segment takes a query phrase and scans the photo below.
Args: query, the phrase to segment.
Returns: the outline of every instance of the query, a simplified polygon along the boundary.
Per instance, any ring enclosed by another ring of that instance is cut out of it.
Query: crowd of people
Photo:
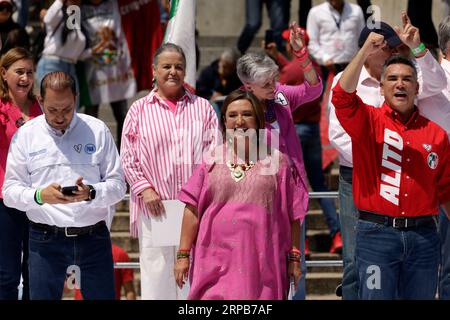
[[[289,20],[289,1],[246,1],[246,24],[234,48],[228,48],[210,65],[199,73],[196,94],[185,85],[186,68],[190,63],[180,45],[162,41],[163,19],[147,23],[152,32],[136,40],[134,19],[169,11],[168,1],[139,2],[140,10],[133,10],[129,0],[55,0],[40,13],[45,34],[39,58],[30,52],[30,40],[23,26],[11,19],[16,6],[11,0],[0,0],[1,47],[0,70],[0,300],[15,300],[22,281],[22,299],[59,300],[67,289],[77,289],[75,299],[100,300],[120,299],[122,285],[127,299],[136,299],[132,272],[114,271],[114,262],[130,260],[125,251],[111,244],[110,225],[115,205],[130,191],[130,234],[139,240],[140,296],[142,300],[185,299],[184,290],[189,283],[188,299],[234,299],[257,300],[305,299],[306,257],[308,253],[305,220],[309,205],[308,190],[329,191],[324,181],[320,132],[320,117],[328,117],[329,140],[339,154],[339,215],[334,200],[320,199],[331,239],[330,253],[342,253],[344,265],[341,289],[343,299],[435,299],[450,299],[450,233],[447,229],[450,210],[450,14],[440,22],[436,41],[424,35],[405,11],[401,13],[402,26],[394,28],[382,21],[366,23],[369,0],[351,4],[343,0],[329,0],[311,8],[301,26]],[[184,207],[178,245],[162,246],[155,241],[155,220],[166,219],[169,202],[176,201]],[[275,37],[264,40],[260,51],[247,50],[261,24],[262,3],[266,3]],[[100,103],[110,103],[117,123],[117,142],[104,122],[97,118]],[[77,5],[81,11],[80,29],[67,27],[67,7]],[[127,101],[143,88],[151,91],[128,107]],[[414,1],[409,2],[408,12],[413,16]]]

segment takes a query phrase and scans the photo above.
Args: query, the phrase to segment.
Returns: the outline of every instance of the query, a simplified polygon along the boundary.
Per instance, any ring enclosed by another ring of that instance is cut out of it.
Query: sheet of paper
[[[166,246],[178,246],[179,244],[181,232],[181,227],[185,204],[178,200],[165,200],[162,201],[165,208],[165,214],[159,217],[155,217],[151,216],[151,226],[152,242],[153,246],[159,247]]]

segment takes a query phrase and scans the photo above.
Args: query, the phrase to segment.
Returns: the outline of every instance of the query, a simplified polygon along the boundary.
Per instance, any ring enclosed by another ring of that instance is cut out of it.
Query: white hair
[[[237,66],[237,74],[242,83],[261,83],[266,81],[275,79],[279,74],[279,69],[275,62],[268,56],[262,52],[256,53],[248,53],[238,59]]]

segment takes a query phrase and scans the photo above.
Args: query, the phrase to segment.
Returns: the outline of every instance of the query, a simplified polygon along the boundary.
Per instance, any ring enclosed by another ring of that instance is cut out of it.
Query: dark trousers
[[[5,206],[2,199],[0,199],[0,300],[17,300],[19,295],[18,288],[22,274],[23,281],[22,300],[29,300],[28,256],[28,228],[29,222],[25,213]]]
[[[449,224],[449,220],[446,215],[442,208],[440,208],[439,219],[439,231],[441,243],[441,261],[439,281],[439,299],[444,300],[450,300],[450,244],[450,233],[448,229]]]
[[[288,18],[286,16],[289,6],[288,1],[284,0],[246,0],[246,20],[244,28],[241,33],[237,43],[237,47],[242,54],[244,54],[250,46],[256,34],[260,28],[262,23],[262,6],[265,2],[270,20],[270,26],[273,31],[275,43],[277,44],[277,49],[283,53],[285,50],[281,35],[284,30],[288,28]]]
[[[109,230],[103,225],[88,234],[68,238],[64,233],[55,233],[37,228],[31,224],[29,237],[30,241],[29,258],[30,294],[31,300],[61,300],[63,292],[64,284],[67,274],[72,274],[85,300],[115,300],[114,279],[114,268]]]

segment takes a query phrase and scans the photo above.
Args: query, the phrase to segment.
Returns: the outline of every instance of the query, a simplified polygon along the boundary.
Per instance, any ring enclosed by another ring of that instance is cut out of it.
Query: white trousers
[[[141,300],[186,300],[186,290],[180,290],[176,284],[174,274],[174,266],[177,247],[172,246],[162,247],[154,247],[152,243],[151,228],[151,220],[140,213],[139,220],[139,239],[140,261],[141,283]]]

